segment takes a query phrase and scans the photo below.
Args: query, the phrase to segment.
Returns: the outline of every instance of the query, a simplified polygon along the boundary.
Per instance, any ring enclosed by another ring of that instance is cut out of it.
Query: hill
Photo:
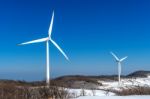
[[[141,71],[136,71],[126,76],[129,77],[148,77],[146,76],[150,75],[150,71],[149,71],[139,70]]]

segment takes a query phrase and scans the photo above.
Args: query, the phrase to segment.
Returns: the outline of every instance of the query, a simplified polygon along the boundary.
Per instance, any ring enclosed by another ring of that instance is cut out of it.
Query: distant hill
[[[103,85],[99,82],[97,81],[117,81],[118,79],[118,75],[107,75],[91,76],[75,75],[66,75],[68,76],[63,76],[53,79],[53,80],[55,83],[56,85],[56,82],[58,86],[62,86],[72,88],[80,88],[85,87],[86,89],[95,88],[100,85]],[[150,71],[145,71],[139,70],[141,71],[136,71],[125,76],[123,75],[121,75],[122,78],[126,78],[137,77],[148,77],[146,76],[150,75]],[[60,83],[57,83],[58,81]]]
[[[74,75],[75,76],[69,75],[71,76],[65,76],[59,77],[53,80],[55,82],[59,82],[57,84],[58,86],[62,86],[70,88],[83,88],[88,89],[95,88],[96,90],[97,86],[102,85],[102,84],[98,82],[98,79],[94,77],[88,76]]]
[[[148,77],[146,76],[150,75],[150,71],[149,71],[139,70],[141,71],[136,71],[132,73],[131,72],[128,76],[127,74],[127,77]]]
[[[51,80],[51,86],[59,86],[71,88],[79,88],[92,89],[90,88],[96,89],[98,85],[99,86],[100,86],[103,84],[98,81],[117,81],[118,79],[118,75],[106,75],[92,76],[76,75],[66,75],[68,76],[64,76],[58,77],[56,78]],[[8,85],[15,86],[43,86],[45,85],[45,81],[38,81],[30,82],[22,81],[6,80],[1,79],[0,82],[0,86]],[[148,77],[146,76],[150,75],[150,71],[145,71],[139,70],[141,71],[136,71],[127,75],[128,76],[121,75],[122,78],[126,78],[139,77]]]

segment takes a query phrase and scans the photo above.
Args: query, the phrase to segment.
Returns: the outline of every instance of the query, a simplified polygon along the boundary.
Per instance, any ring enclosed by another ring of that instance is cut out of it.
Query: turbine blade
[[[118,61],[119,61],[119,58],[112,52],[110,52],[114,58]]]
[[[50,41],[54,44],[57,49],[58,47],[58,49],[69,62],[69,58],[67,56],[59,46],[54,40],[50,39]]]
[[[119,60],[121,61],[125,60],[128,56],[125,57]]]
[[[50,38],[51,36],[53,26],[54,14],[54,10],[53,12],[51,20],[51,23],[50,24],[48,34]]]
[[[41,38],[43,39],[39,39],[26,42],[20,44],[18,45],[23,45],[35,43],[43,42],[48,40],[48,38]]]

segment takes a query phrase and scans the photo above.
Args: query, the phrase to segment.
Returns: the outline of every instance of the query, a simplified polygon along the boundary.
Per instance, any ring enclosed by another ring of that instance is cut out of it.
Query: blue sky
[[[35,80],[41,80],[45,79],[45,43],[28,45],[26,46],[17,46],[17,44],[27,41],[40,38],[47,36],[48,29],[51,18],[52,11],[55,11],[54,27],[53,29],[52,38],[57,42],[70,58],[70,62],[67,61],[51,43],[50,45],[50,56],[51,72],[51,76],[54,77],[65,75],[81,74],[88,75],[115,74],[117,73],[117,66],[109,52],[112,51],[120,57],[128,55],[128,59],[123,62],[123,74],[127,74],[136,70],[150,70],[150,40],[149,42],[150,34],[150,0],[83,0],[18,0],[1,0],[0,3],[0,79],[7,79],[26,80],[30,81]]]

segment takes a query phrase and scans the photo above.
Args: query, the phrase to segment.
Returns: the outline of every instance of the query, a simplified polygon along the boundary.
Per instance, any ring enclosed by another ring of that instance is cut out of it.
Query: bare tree
[[[94,97],[96,94],[96,90],[93,88],[91,88],[92,94]]]
[[[82,85],[81,91],[80,94],[82,96],[86,96],[85,87],[85,81]]]

